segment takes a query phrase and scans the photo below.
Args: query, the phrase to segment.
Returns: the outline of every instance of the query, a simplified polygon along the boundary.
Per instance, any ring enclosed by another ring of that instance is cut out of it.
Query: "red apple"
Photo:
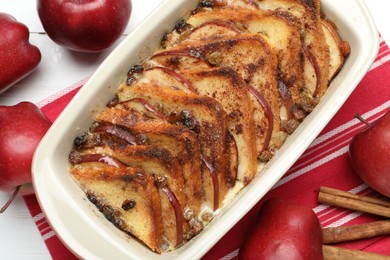
[[[362,180],[377,191],[390,198],[390,110],[386,114],[371,124],[364,122],[369,126],[354,136],[350,144],[349,153],[352,165],[355,171]]]
[[[15,18],[5,13],[0,13],[0,93],[11,87],[15,83],[32,72],[39,64],[41,59],[41,54],[38,48],[29,43],[29,30],[24,24],[17,22]]]
[[[38,14],[45,31],[52,40],[58,44],[72,50],[87,52],[97,52],[105,50],[113,44],[121,35],[125,29],[130,19],[132,8],[131,0],[37,0],[37,6]]]
[[[280,199],[272,198],[264,203],[260,210],[257,223],[252,227],[247,239],[244,243],[239,252],[238,259],[287,259],[291,260],[298,259],[323,259],[322,246],[323,240],[321,227],[318,219],[312,209],[308,207],[284,201]]]
[[[32,158],[36,148],[43,136],[52,124],[35,104],[28,102],[22,102],[13,106],[0,106],[0,127],[1,131],[0,140],[0,190],[7,192],[17,191],[21,188],[21,195],[32,193],[32,188],[28,189],[29,185],[31,188],[31,168]]]

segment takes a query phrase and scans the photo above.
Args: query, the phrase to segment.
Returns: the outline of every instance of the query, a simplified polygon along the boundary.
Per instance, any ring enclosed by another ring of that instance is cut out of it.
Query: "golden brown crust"
[[[160,248],[163,243],[163,226],[162,222],[160,197],[152,176],[144,173],[141,169],[131,168],[118,168],[106,166],[100,163],[88,163],[81,165],[76,165],[70,169],[70,173],[87,195],[91,202],[95,204],[103,214],[119,228],[124,231],[129,233],[144,243],[154,251],[160,253]],[[134,202],[132,208],[127,208],[125,204],[130,201]]]

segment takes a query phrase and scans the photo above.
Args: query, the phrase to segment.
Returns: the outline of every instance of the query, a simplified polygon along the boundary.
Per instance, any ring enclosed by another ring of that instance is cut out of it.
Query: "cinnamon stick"
[[[384,235],[390,234],[390,221],[376,221],[370,223],[362,224],[347,226],[334,227],[328,228],[323,228],[323,244],[331,244],[335,243],[351,241],[368,238]]]
[[[361,239],[382,235],[386,235],[390,234],[390,220],[386,220],[384,221],[376,221],[371,223],[323,229],[323,254],[325,260],[342,260],[346,259],[367,260],[379,260],[390,259],[390,256],[383,255],[361,251],[341,248],[325,245],[334,243],[351,241]],[[390,217],[390,202],[370,197],[357,195],[352,193],[326,187],[321,187],[318,196],[318,202],[343,208],[386,217]]]
[[[357,195],[351,193],[330,188],[326,187],[321,187],[318,196],[318,202],[347,209],[354,210],[366,213],[369,213],[390,218],[390,202],[385,201],[378,199],[370,197]]]
[[[360,260],[389,260],[390,256],[387,256],[373,253],[355,250],[347,249],[331,246],[323,245],[322,249],[323,249],[324,260],[343,260],[347,259]]]

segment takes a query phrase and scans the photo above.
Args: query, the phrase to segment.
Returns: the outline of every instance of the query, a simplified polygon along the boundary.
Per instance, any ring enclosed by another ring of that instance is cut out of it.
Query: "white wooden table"
[[[99,54],[84,54],[71,52],[55,44],[43,32],[36,10],[36,1],[26,0],[0,0],[0,11],[13,15],[17,20],[27,25],[30,30],[30,41],[42,51],[42,60],[37,70],[8,90],[0,95],[0,105],[13,105],[22,101],[30,101],[36,103],[90,76],[109,53],[111,49]],[[27,208],[24,203],[23,199],[19,197],[13,203],[6,212],[0,215],[0,259],[51,259],[50,255]],[[377,25],[379,31],[386,42],[390,45],[390,0],[365,0],[368,7]],[[133,0],[133,10],[131,20],[124,34],[131,32],[155,7],[164,0]],[[7,201],[9,194],[0,192],[0,206]]]

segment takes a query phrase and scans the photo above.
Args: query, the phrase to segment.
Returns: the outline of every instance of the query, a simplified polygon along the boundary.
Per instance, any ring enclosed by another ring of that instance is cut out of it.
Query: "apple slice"
[[[212,20],[205,22],[198,26],[192,30],[190,32],[188,36],[185,40],[200,40],[204,39],[219,38],[231,36],[236,36],[240,34],[241,32],[236,28],[232,25],[226,22],[217,20]]]
[[[242,178],[242,172],[243,171],[239,172],[240,162],[240,160],[243,161],[241,157],[238,155],[242,152],[238,149],[237,141],[236,140],[230,132],[227,136],[228,140],[227,139],[229,154],[229,160],[230,164],[229,169],[230,176],[229,177],[228,184],[229,182],[233,188],[237,183],[238,178]],[[251,180],[247,179],[243,180],[248,182]],[[250,173],[248,175],[252,172],[248,169],[246,170]],[[254,172],[254,174],[256,174],[256,168]],[[257,162],[255,160],[253,163]]]
[[[168,121],[168,118],[163,114],[155,107],[146,100],[142,98],[135,98],[128,100],[124,101],[120,101],[117,99],[115,99],[109,102],[108,107],[113,107],[119,104],[123,105],[129,109],[135,110],[139,112],[138,116],[142,115],[147,117],[150,119],[160,119],[164,121]],[[133,120],[141,120],[141,118],[133,118]]]
[[[187,227],[187,224],[184,223],[184,220],[183,213],[181,205],[182,205],[178,199],[175,194],[167,183],[166,177],[158,176],[158,177],[154,177],[156,178],[155,182],[157,186],[165,195],[162,200],[167,199],[173,209],[175,222],[176,232],[176,243],[175,247],[177,247],[181,245],[183,241],[184,237],[183,238],[184,232],[183,227]],[[171,211],[168,209],[164,209],[163,207],[163,212]],[[171,216],[167,215],[164,217],[168,218]],[[166,203],[161,203],[164,205],[169,205]],[[164,223],[168,222],[165,218]],[[186,234],[186,238],[190,237]],[[170,224],[165,224],[168,225]]]
[[[252,6],[257,9],[259,8],[259,6],[256,2],[255,0],[246,0],[247,3],[251,6]]]
[[[251,97],[256,99],[257,103],[261,106],[264,112],[267,123],[266,131],[263,139],[262,142],[263,149],[261,150],[264,152],[265,148],[269,147],[273,131],[274,125],[274,115],[271,107],[267,100],[255,89],[251,86],[248,86],[249,92],[252,94]],[[270,158],[265,157],[264,153],[262,153],[258,156],[261,160],[266,161],[270,159]],[[262,128],[261,126],[260,129],[257,129],[259,132]]]
[[[126,164],[125,164],[121,161],[111,156],[102,154],[80,154],[80,153],[76,151],[72,151],[69,157],[69,161],[73,164],[84,163],[99,163],[106,164],[113,167],[120,168],[126,167]]]
[[[105,132],[116,136],[119,138],[123,139],[128,143],[134,145],[138,145],[142,144],[142,140],[137,140],[137,137],[132,134],[132,133],[121,127],[116,125],[110,124],[102,124],[98,125],[93,125],[91,131],[95,133],[101,132]]]
[[[131,81],[131,84],[135,84],[136,82],[141,84],[145,83],[158,84],[161,82],[168,86],[172,86],[172,88],[179,89],[184,91],[188,93],[195,93],[196,91],[190,82],[180,74],[166,67],[157,66],[155,67],[149,68],[143,71],[142,74],[137,74],[136,79]]]
[[[169,50],[170,51],[162,51],[155,54],[146,62],[146,66],[150,67],[154,67],[159,66],[169,68],[174,71],[178,71],[191,70],[195,68],[200,69],[205,69],[213,67],[207,62],[203,60],[194,52],[187,50],[177,50],[173,51]]]
[[[173,47],[179,44],[184,41],[189,42],[193,40],[201,40],[221,38],[227,36],[235,36],[240,34],[240,31],[231,24],[221,21],[216,20],[214,21],[210,21],[206,22],[199,26],[195,28],[191,25],[187,26],[190,28],[185,31],[180,33],[174,31],[165,35],[163,38],[162,44],[163,48],[168,49]]]
[[[306,43],[302,43],[303,54],[304,58],[304,72],[305,86],[309,93],[308,93],[311,97],[315,99],[318,95],[320,90],[320,86],[322,79],[321,70],[319,65],[317,62],[316,58],[305,44]],[[312,110],[311,108],[310,111]]]

